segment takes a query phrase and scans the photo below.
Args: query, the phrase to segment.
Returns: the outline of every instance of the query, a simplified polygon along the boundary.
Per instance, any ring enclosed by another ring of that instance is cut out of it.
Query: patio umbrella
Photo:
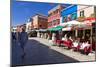
[[[72,27],[66,27],[61,30],[63,31],[71,31]]]
[[[77,26],[81,27],[82,25],[82,27],[86,25],[87,24],[74,20],[72,21],[70,21],[66,23],[66,25],[71,26]]]
[[[78,30],[79,28],[83,28],[87,25],[86,24],[75,20],[71,21],[70,21],[66,23],[67,28],[68,27],[71,27],[75,29],[75,35],[77,38]]]

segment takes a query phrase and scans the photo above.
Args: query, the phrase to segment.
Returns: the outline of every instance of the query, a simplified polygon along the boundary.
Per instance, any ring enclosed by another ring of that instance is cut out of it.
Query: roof
[[[38,16],[43,18],[47,18],[47,16],[43,14],[39,13],[36,14],[32,17]]]
[[[48,15],[49,14],[54,11],[60,8],[61,7],[66,7],[63,5],[57,5],[57,6],[48,11]]]
[[[72,7],[73,6],[75,5],[71,5],[61,10],[62,11],[63,11]]]

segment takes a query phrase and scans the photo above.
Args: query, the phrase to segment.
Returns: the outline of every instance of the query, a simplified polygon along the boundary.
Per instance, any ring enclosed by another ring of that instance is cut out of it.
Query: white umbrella
[[[60,26],[66,26],[67,24],[67,22],[63,22],[65,23],[61,23]]]
[[[71,27],[65,27],[67,28],[63,28],[62,31],[69,31],[73,28]]]
[[[40,31],[44,32],[48,30],[46,29],[39,29],[39,31]]]
[[[74,20],[72,21],[70,21],[65,24],[74,25],[80,25],[84,24],[84,23]]]
[[[73,21],[65,22],[60,24],[60,26],[65,26],[70,27],[75,26],[81,28],[85,27],[87,25],[85,23],[74,20]]]
[[[66,26],[69,27],[78,28],[82,28],[86,27],[86,24],[75,20],[71,21],[70,21],[66,23]],[[75,35],[77,37],[78,30],[76,28],[75,32],[76,30]]]
[[[72,21],[70,21],[65,24],[68,26],[72,26],[80,28],[82,28],[86,27],[86,24],[85,23],[74,20]]]

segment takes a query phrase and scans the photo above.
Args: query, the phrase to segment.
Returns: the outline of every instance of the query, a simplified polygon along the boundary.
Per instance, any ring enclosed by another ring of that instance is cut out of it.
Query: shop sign
[[[88,25],[92,26],[92,22],[93,23],[97,20],[94,18],[86,18],[84,22],[85,23]]]

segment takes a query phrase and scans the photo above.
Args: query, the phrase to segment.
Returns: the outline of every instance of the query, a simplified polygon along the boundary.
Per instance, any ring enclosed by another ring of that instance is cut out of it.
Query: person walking
[[[23,51],[22,59],[25,55],[25,50],[24,49],[26,44],[28,40],[28,36],[27,31],[26,33],[24,28],[22,28],[22,32],[20,34],[20,45]]]
[[[16,33],[14,32],[10,33],[12,34],[12,40],[16,40]]]

